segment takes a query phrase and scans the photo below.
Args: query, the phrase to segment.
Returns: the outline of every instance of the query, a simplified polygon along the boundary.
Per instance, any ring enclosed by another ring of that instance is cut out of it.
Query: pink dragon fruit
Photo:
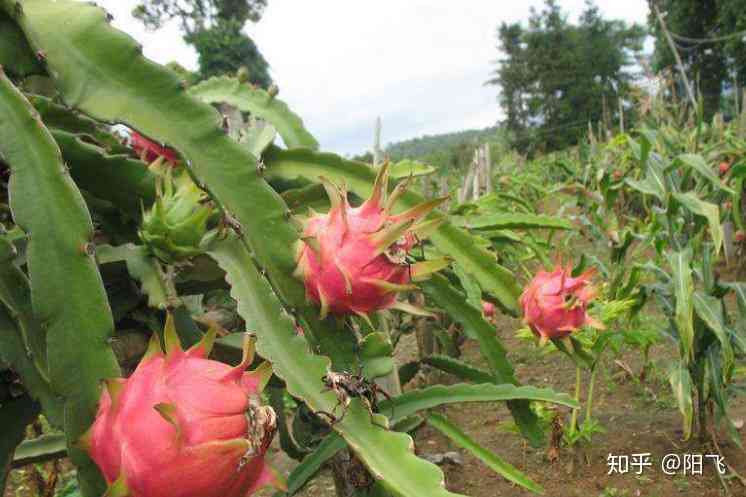
[[[325,179],[321,178],[331,202],[331,208],[327,214],[313,214],[305,222],[302,236],[297,248],[297,275],[304,280],[307,296],[312,301],[320,305],[322,320],[329,313],[339,316],[354,314],[365,316],[374,311],[390,308],[395,308],[419,314],[423,312],[404,302],[397,302],[395,293],[414,288],[411,282],[424,278],[449,264],[445,259],[432,260],[409,265],[406,260],[407,253],[420,239],[426,236],[440,224],[441,219],[418,222],[445,199],[438,199],[426,202],[398,214],[390,213],[396,201],[406,190],[408,181],[401,181],[387,199],[389,164],[381,166],[370,198],[356,209],[348,204],[346,192]]]
[[[130,146],[141,158],[145,162],[150,163],[161,157],[167,162],[173,165],[179,162],[176,152],[172,149],[158,144],[146,138],[142,135],[135,131],[132,131],[130,139]]]
[[[272,371],[267,362],[250,372],[243,371],[253,358],[253,341],[247,340],[242,363],[235,367],[207,359],[215,337],[214,332],[208,333],[203,341],[187,351],[182,350],[169,315],[164,336],[168,352],[164,354],[155,335],[146,355],[130,378],[108,380],[102,394],[96,419],[81,443],[102,471],[110,487],[106,495],[113,497],[244,497],[267,485],[284,490],[284,483],[265,462],[264,455],[277,427],[273,409],[259,404],[259,396]]]
[[[539,338],[542,345],[551,339],[562,339],[586,325],[603,329],[603,324],[591,317],[587,312],[587,304],[595,298],[597,291],[591,284],[591,278],[596,271],[592,268],[577,277],[571,277],[571,267],[563,268],[559,265],[551,272],[539,271],[525,289],[519,300],[524,314],[524,320]]]
[[[493,303],[486,301],[482,301],[482,311],[485,318],[491,319],[495,317],[496,315],[496,307]]]

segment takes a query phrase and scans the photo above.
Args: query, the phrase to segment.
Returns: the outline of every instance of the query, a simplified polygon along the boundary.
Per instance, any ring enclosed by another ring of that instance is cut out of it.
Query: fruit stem
[[[575,398],[578,403],[580,403],[581,377],[581,368],[578,366],[576,366]],[[571,420],[570,429],[570,433],[573,434],[577,431],[577,421],[579,409],[573,409]]]
[[[587,403],[586,408],[586,412],[585,421],[591,420],[593,394],[595,379],[597,370],[594,367],[592,370],[587,398],[586,403]]]

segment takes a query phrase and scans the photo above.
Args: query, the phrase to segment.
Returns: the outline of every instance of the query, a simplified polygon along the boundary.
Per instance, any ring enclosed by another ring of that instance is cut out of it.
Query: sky
[[[382,144],[425,135],[491,126],[501,118],[496,87],[483,85],[494,69],[494,61],[501,56],[496,47],[496,28],[503,22],[526,21],[531,6],[541,8],[542,0],[270,0],[261,21],[245,28],[271,66],[271,76],[280,89],[279,97],[302,117],[307,128],[320,142],[322,149],[347,155],[361,153],[372,148],[376,117],[382,118]],[[183,42],[177,23],[171,23],[156,32],[149,32],[129,14],[137,0],[98,0],[114,17],[114,25],[130,34],[143,44],[145,56],[161,63],[175,61],[192,70],[197,66],[196,53]],[[647,0],[596,0],[605,17],[645,24],[647,16]],[[583,7],[584,0],[559,0],[560,6],[575,20]]]

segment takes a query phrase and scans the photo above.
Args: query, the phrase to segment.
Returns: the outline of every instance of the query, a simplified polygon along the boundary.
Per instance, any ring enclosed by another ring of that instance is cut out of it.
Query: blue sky
[[[270,64],[272,76],[280,88],[280,96],[299,114],[325,150],[346,154],[360,153],[370,148],[376,117],[382,118],[382,141],[386,143],[423,135],[490,126],[501,118],[497,100],[497,88],[483,86],[494,67],[492,62],[501,56],[496,48],[495,31],[500,23],[528,19],[530,6],[541,7],[543,0],[367,0],[269,0],[263,19],[257,25],[249,24],[246,29]],[[174,60],[189,68],[196,68],[196,55],[182,40],[177,25],[171,24],[151,34],[129,15],[136,0],[98,0],[99,4],[114,14],[114,24],[143,43],[145,55],[161,63]],[[596,0],[605,17],[646,23],[647,0]],[[562,7],[574,20],[583,8],[584,0],[559,0]]]

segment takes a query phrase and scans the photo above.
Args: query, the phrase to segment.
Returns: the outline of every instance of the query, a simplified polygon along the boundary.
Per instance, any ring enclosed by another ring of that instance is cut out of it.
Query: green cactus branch
[[[28,235],[27,260],[34,314],[46,331],[48,369],[53,389],[65,397],[65,428],[69,444],[73,444],[90,426],[98,402],[100,379],[119,375],[119,368],[107,340],[112,334],[114,326],[104,287],[94,259],[93,226],[82,196],[69,176],[59,150],[52,137],[41,122],[35,110],[4,74],[0,72],[0,152],[11,169],[11,180],[9,184],[10,205],[16,224]],[[97,469],[82,451],[73,448],[71,454],[79,469],[79,474],[87,495],[95,495],[104,489]]]
[[[146,294],[148,299],[148,306],[157,309],[165,309],[169,307],[173,307],[175,303],[169,306],[169,294],[175,292],[170,292],[158,266],[157,260],[150,255],[145,247],[132,244],[127,244],[119,246],[101,245],[97,248],[99,264],[105,264],[120,261],[125,262],[129,275],[139,281],[141,285],[142,292]]]
[[[15,263],[17,252],[15,247],[6,237],[0,236],[0,300],[7,308],[16,322],[22,337],[24,346],[28,351],[39,374],[45,382],[49,382],[46,347],[46,335],[33,313],[30,284],[26,275]]]
[[[336,403],[334,394],[321,392],[318,379],[327,373],[331,365],[328,358],[309,353],[307,342],[295,332],[293,318],[283,308],[266,280],[262,279],[245,247],[235,237],[215,242],[210,253],[225,271],[232,289],[231,294],[238,302],[239,313],[246,321],[247,329],[258,332],[257,350],[263,357],[272,362],[275,374],[285,381],[290,394],[304,400],[312,410],[332,412]],[[358,454],[376,478],[383,481],[390,491],[404,497],[452,497],[456,495],[445,490],[442,485],[444,473],[436,466],[416,457],[412,451],[413,441],[408,435],[386,430],[372,425],[369,414],[356,399],[343,420],[334,425],[334,429],[342,435],[350,448]]]
[[[84,141],[83,136],[52,128],[51,133],[61,149],[64,161],[69,165],[71,175],[79,187],[97,198],[110,201],[133,218],[138,218],[143,205],[148,206],[152,204],[155,198],[155,178],[143,162],[124,155],[110,155],[102,148]]]
[[[510,401],[534,401],[547,402],[571,408],[578,408],[579,404],[567,394],[554,392],[550,389],[541,389],[529,386],[519,387],[508,384],[497,385],[491,384],[457,384],[448,386],[438,385],[415,391],[408,392],[391,400],[382,402],[379,410],[389,416],[392,425],[404,420],[416,413],[453,403]],[[316,451],[303,460],[301,464],[289,477],[289,490],[297,491],[318,469],[338,451],[345,447],[345,441],[334,432],[323,440]]]
[[[159,260],[150,253],[146,247],[132,244],[126,244],[118,246],[102,245],[97,247],[98,259],[100,265],[120,261],[125,263],[130,276],[140,282],[141,290],[148,298],[148,306],[161,310],[169,309],[172,313],[176,322],[176,328],[183,346],[191,346],[199,342],[203,335],[191,317],[184,302],[178,295],[173,277],[168,274]]]
[[[339,184],[344,183],[349,190],[362,198],[366,198],[370,195],[376,172],[366,164],[344,159],[336,155],[305,150],[282,150],[276,147],[270,147],[263,157],[269,178],[288,179],[302,178],[316,183],[319,177],[323,176]],[[430,235],[430,239],[439,250],[461,264],[464,269],[476,278],[484,290],[494,295],[502,304],[504,308],[513,314],[517,313],[517,299],[519,292],[514,276],[509,271],[498,264],[493,254],[473,243],[472,237],[463,230],[454,226],[446,220],[437,230]],[[416,192],[410,191],[401,196],[397,205],[399,212],[413,207],[424,201]],[[441,213],[432,213],[431,218],[442,217]]]
[[[202,101],[210,104],[227,103],[243,112],[247,112],[270,123],[277,131],[288,148],[304,148],[317,150],[319,145],[315,138],[306,130],[300,117],[291,111],[286,104],[263,89],[254,87],[249,83],[242,83],[237,79],[224,76],[210,78],[189,89],[189,94]]]
[[[323,332],[316,317],[317,311],[305,303],[305,289],[293,275],[296,264],[292,249],[298,238],[297,230],[288,221],[289,210],[280,197],[265,181],[254,157],[242,146],[232,141],[222,130],[220,116],[212,107],[188,96],[175,74],[141,56],[139,46],[129,37],[109,26],[103,9],[71,0],[27,0],[21,3],[16,0],[0,0],[0,7],[17,21],[35,49],[44,51],[47,66],[67,104],[103,121],[125,123],[157,141],[169,144],[181,152],[197,184],[208,191],[237,228],[285,303],[295,309],[306,324],[309,340]],[[324,346],[335,346],[341,354],[334,354],[335,360],[347,365],[353,359],[352,342],[328,338]],[[86,38],[86,44],[74,42]]]
[[[306,305],[303,285],[291,275],[296,266],[292,249],[298,235],[287,219],[288,208],[261,176],[254,159],[244,148],[230,140],[220,128],[220,118],[213,109],[186,96],[175,75],[138,56],[137,48],[131,39],[109,27],[101,9],[71,1],[27,0],[16,18],[34,47],[44,47],[48,66],[67,102],[101,120],[125,122],[149,136],[173,146],[181,152],[199,184],[205,187],[238,224],[243,238],[274,285],[274,289],[301,314],[305,322],[314,322],[317,311]],[[303,338],[279,343],[277,337],[285,338],[294,336],[293,320],[282,310],[271,289],[265,285],[257,296],[241,291],[242,300],[271,297],[271,306],[254,307],[242,314],[249,324],[258,319],[259,351],[274,362],[279,375],[285,379],[291,392],[321,409],[333,409],[334,399],[319,393],[323,387],[321,377],[329,366],[327,358],[310,354]],[[405,436],[390,436],[372,425],[367,412],[357,405],[338,428],[379,478],[383,478],[402,495],[433,497],[451,495],[442,488],[442,474],[438,468],[418,459],[408,451],[412,440]],[[246,284],[246,274],[257,273],[246,246],[236,241],[235,245],[243,250],[242,267],[231,268],[234,284]],[[352,333],[328,332],[330,345],[352,344]],[[0,4],[7,12],[14,13],[15,1],[1,0]],[[295,367],[302,358],[307,367]],[[75,44],[82,36],[87,43]],[[391,453],[403,455],[392,460]],[[421,475],[410,482],[411,474]]]
[[[14,321],[10,316],[4,306],[0,305],[0,360],[10,366],[19,376],[30,397],[38,401],[41,405],[50,424],[59,427],[63,427],[63,403],[59,396],[54,393],[45,377],[43,377],[29,356],[28,350],[23,341],[21,332]]]
[[[43,122],[50,131],[59,130],[81,136],[88,143],[95,144],[104,149],[106,155],[123,155],[132,156],[135,152],[112,133],[107,125],[98,122],[70,108],[60,104],[45,96],[29,93],[25,93],[26,97],[39,113]]]
[[[4,67],[5,71],[9,74],[16,77],[23,77],[34,74],[44,74],[43,67],[35,55],[28,43],[23,33],[13,21],[4,13],[0,12],[0,66]]]
[[[16,447],[24,438],[27,425],[33,421],[39,414],[39,407],[32,399],[26,396],[23,396],[6,403],[0,407],[0,426],[3,426],[3,435],[0,439],[0,492],[5,493],[6,478],[11,468]]]
[[[506,383],[518,385],[513,368],[507,357],[507,352],[497,337],[494,327],[484,320],[481,311],[466,302],[466,297],[451,286],[446,278],[440,275],[434,275],[431,279],[421,284],[423,290],[436,304],[444,309],[452,319],[461,324],[479,342],[480,350],[490,369],[496,383]],[[531,410],[528,402],[523,400],[508,401],[508,406],[521,432],[533,446],[541,446],[544,442],[544,434],[538,422],[538,418]]]

